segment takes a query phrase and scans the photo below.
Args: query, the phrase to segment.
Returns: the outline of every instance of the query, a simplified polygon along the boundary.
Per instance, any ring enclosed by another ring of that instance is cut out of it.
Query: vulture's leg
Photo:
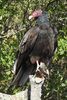
[[[40,68],[39,68],[43,75],[45,76],[49,76],[49,71],[46,65],[44,64],[46,63],[40,62]]]
[[[37,65],[36,72],[39,71],[40,65],[38,61],[39,60],[36,61]]]
[[[39,84],[40,83],[44,80],[44,76],[41,70],[39,69],[41,68],[45,65],[41,65],[44,63],[40,63],[40,65],[37,59],[36,63],[37,63],[36,73],[35,78],[35,82]]]
[[[36,76],[36,83],[38,83],[42,82],[42,80],[49,76],[49,71],[46,66],[43,62],[40,62],[40,65],[37,59],[36,63],[37,63]]]
[[[37,62],[37,67],[36,72],[39,71],[40,73],[40,71],[44,74],[49,75],[49,72],[45,64],[46,63],[40,62],[40,65],[37,59],[36,64]]]

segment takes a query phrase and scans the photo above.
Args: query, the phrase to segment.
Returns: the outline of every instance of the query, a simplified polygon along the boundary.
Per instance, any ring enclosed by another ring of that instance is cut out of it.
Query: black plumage
[[[36,67],[37,65],[36,61],[45,63],[47,65],[49,65],[49,63],[52,57],[57,46],[57,33],[56,29],[51,27],[48,17],[48,14],[45,12],[43,12],[39,15],[34,17],[37,17],[36,21],[36,25],[27,31],[20,43],[18,53],[14,66],[14,75],[13,79],[11,83],[11,87],[13,85],[19,86],[23,86],[25,84],[29,77],[29,75],[36,71]]]

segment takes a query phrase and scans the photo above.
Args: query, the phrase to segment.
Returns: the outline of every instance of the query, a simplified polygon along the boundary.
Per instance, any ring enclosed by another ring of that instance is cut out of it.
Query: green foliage
[[[33,21],[29,21],[28,18],[29,14],[35,9],[41,8],[42,9],[47,10],[49,14],[49,18],[52,24],[56,26],[58,30],[59,35],[58,36],[58,47],[53,58],[52,64],[50,66],[50,78],[49,80],[45,82],[44,91],[43,95],[44,93],[43,99],[46,100],[66,100],[67,98],[67,94],[66,96],[67,90],[67,56],[67,15],[66,8],[67,8],[66,4],[66,0],[0,0],[0,49],[0,72],[1,70],[0,77],[0,91],[2,92],[6,92],[6,90],[8,87],[9,81],[11,80],[12,76],[12,70],[15,58],[15,55],[18,49],[18,46],[22,38],[25,33],[30,27],[34,25],[34,23]],[[18,91],[18,89],[14,91],[14,93]]]
[[[67,37],[63,38],[65,39],[60,39],[58,43],[59,49],[58,51],[58,55],[65,56],[67,56]]]
[[[51,66],[54,68],[51,69],[52,73],[51,72],[50,79],[47,81],[46,81],[43,92],[44,96],[43,95],[43,100],[66,100],[67,98],[67,94],[66,96],[67,90],[67,82],[66,78],[67,78],[66,76],[67,72],[66,71],[66,66],[63,64],[63,67],[65,67],[65,68],[60,68],[60,64],[56,64],[56,63]]]

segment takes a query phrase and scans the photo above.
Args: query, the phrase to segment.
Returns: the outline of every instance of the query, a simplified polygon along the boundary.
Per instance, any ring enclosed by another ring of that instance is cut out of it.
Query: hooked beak
[[[29,17],[29,19],[30,21],[33,17],[31,14]]]

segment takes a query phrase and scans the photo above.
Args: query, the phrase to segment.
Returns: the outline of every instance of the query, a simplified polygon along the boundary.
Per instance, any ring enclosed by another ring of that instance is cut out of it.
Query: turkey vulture
[[[50,64],[49,63],[52,57],[57,46],[57,36],[56,38],[57,33],[56,29],[51,27],[48,17],[48,15],[46,11],[42,11],[40,8],[39,10],[35,10],[32,14],[33,15],[29,16],[29,19],[33,19],[32,18],[36,20],[36,22],[35,26],[34,26],[26,32],[26,33],[21,41],[21,43],[20,43],[18,52],[15,63],[14,64],[14,75],[13,79],[11,83],[11,85],[22,86],[25,84],[29,77],[29,75],[34,74],[36,71],[37,67],[37,63],[41,64],[40,63],[42,62],[45,63],[46,66]]]

